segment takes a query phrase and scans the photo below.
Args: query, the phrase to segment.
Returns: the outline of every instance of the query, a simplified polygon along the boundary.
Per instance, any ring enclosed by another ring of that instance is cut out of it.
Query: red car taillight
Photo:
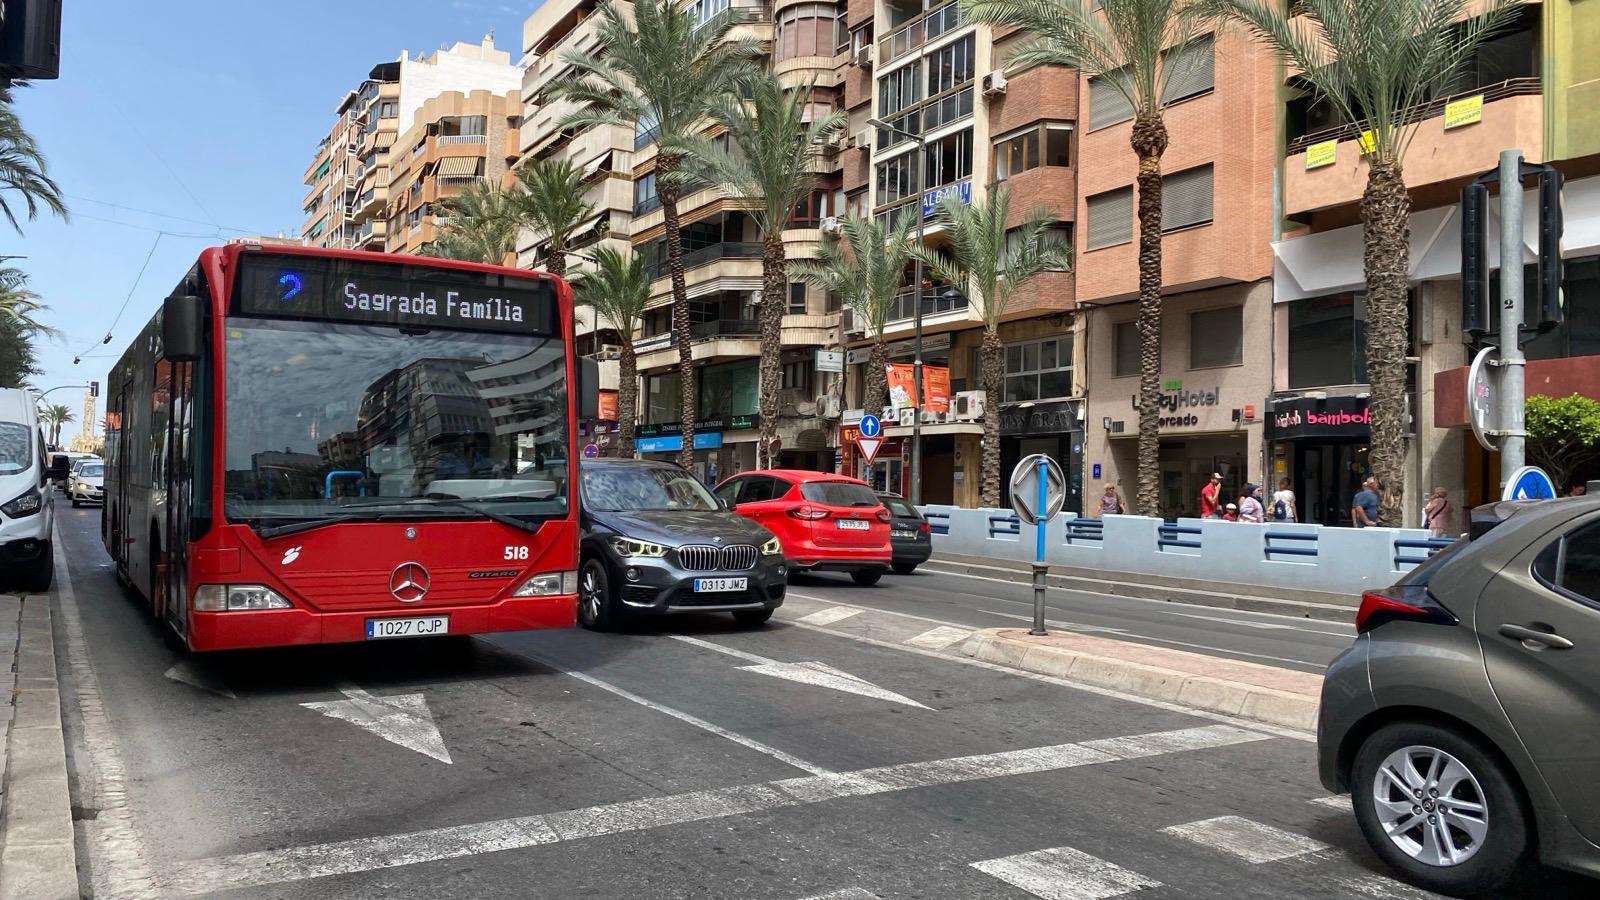
[[[815,507],[807,506],[800,506],[790,510],[789,515],[797,519],[810,520],[818,520],[826,518],[829,514],[827,510]]]
[[[1365,633],[1391,621],[1412,621],[1452,626],[1459,623],[1459,619],[1430,593],[1424,585],[1398,585],[1379,591],[1364,591],[1355,621],[1357,633]]]
[[[888,510],[880,507],[876,513],[876,518],[881,522],[887,523],[891,521],[891,516]]]
[[[927,534],[931,532],[930,524],[926,521],[922,521],[919,525],[919,529],[922,533]]]

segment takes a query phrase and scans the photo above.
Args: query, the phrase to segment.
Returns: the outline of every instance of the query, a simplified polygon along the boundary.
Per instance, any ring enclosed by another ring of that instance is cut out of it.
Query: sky
[[[37,342],[42,373],[32,380],[40,389],[105,380],[107,372],[204,249],[236,235],[298,233],[307,186],[301,179],[345,92],[358,86],[373,65],[460,42],[476,43],[492,29],[497,47],[519,60],[522,25],[541,0],[387,0],[378,4],[339,0],[162,0],[152,3],[71,0],[64,4],[61,77],[19,91],[15,108],[47,157],[50,172],[67,196],[69,222],[42,215],[15,233],[0,220],[0,254],[25,256],[3,263],[24,269],[48,310],[41,318],[64,333],[63,340]],[[48,398],[79,412],[83,391],[62,389]]]

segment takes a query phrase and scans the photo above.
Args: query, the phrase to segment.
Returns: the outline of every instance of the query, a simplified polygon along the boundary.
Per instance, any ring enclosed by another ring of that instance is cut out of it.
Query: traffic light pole
[[[1525,358],[1521,349],[1521,329],[1524,317],[1524,258],[1522,167],[1521,150],[1502,150],[1499,160],[1500,186],[1500,254],[1499,363],[1502,367],[1499,397],[1499,428],[1502,432],[1500,455],[1500,483],[1503,490],[1512,473],[1525,466],[1525,405],[1524,390]]]

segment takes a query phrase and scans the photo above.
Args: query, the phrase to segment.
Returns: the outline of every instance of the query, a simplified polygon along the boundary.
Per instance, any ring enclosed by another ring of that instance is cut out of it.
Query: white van
[[[45,447],[34,399],[21,389],[0,388],[0,587],[35,592],[48,591],[52,580],[53,560],[51,541],[53,521],[53,497]]]

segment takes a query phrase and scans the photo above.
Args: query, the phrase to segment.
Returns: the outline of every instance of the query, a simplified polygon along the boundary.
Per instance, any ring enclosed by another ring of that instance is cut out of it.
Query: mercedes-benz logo
[[[398,600],[405,603],[414,603],[422,600],[429,590],[431,578],[425,567],[415,562],[405,562],[396,567],[391,574],[389,581],[389,588],[393,596]]]

